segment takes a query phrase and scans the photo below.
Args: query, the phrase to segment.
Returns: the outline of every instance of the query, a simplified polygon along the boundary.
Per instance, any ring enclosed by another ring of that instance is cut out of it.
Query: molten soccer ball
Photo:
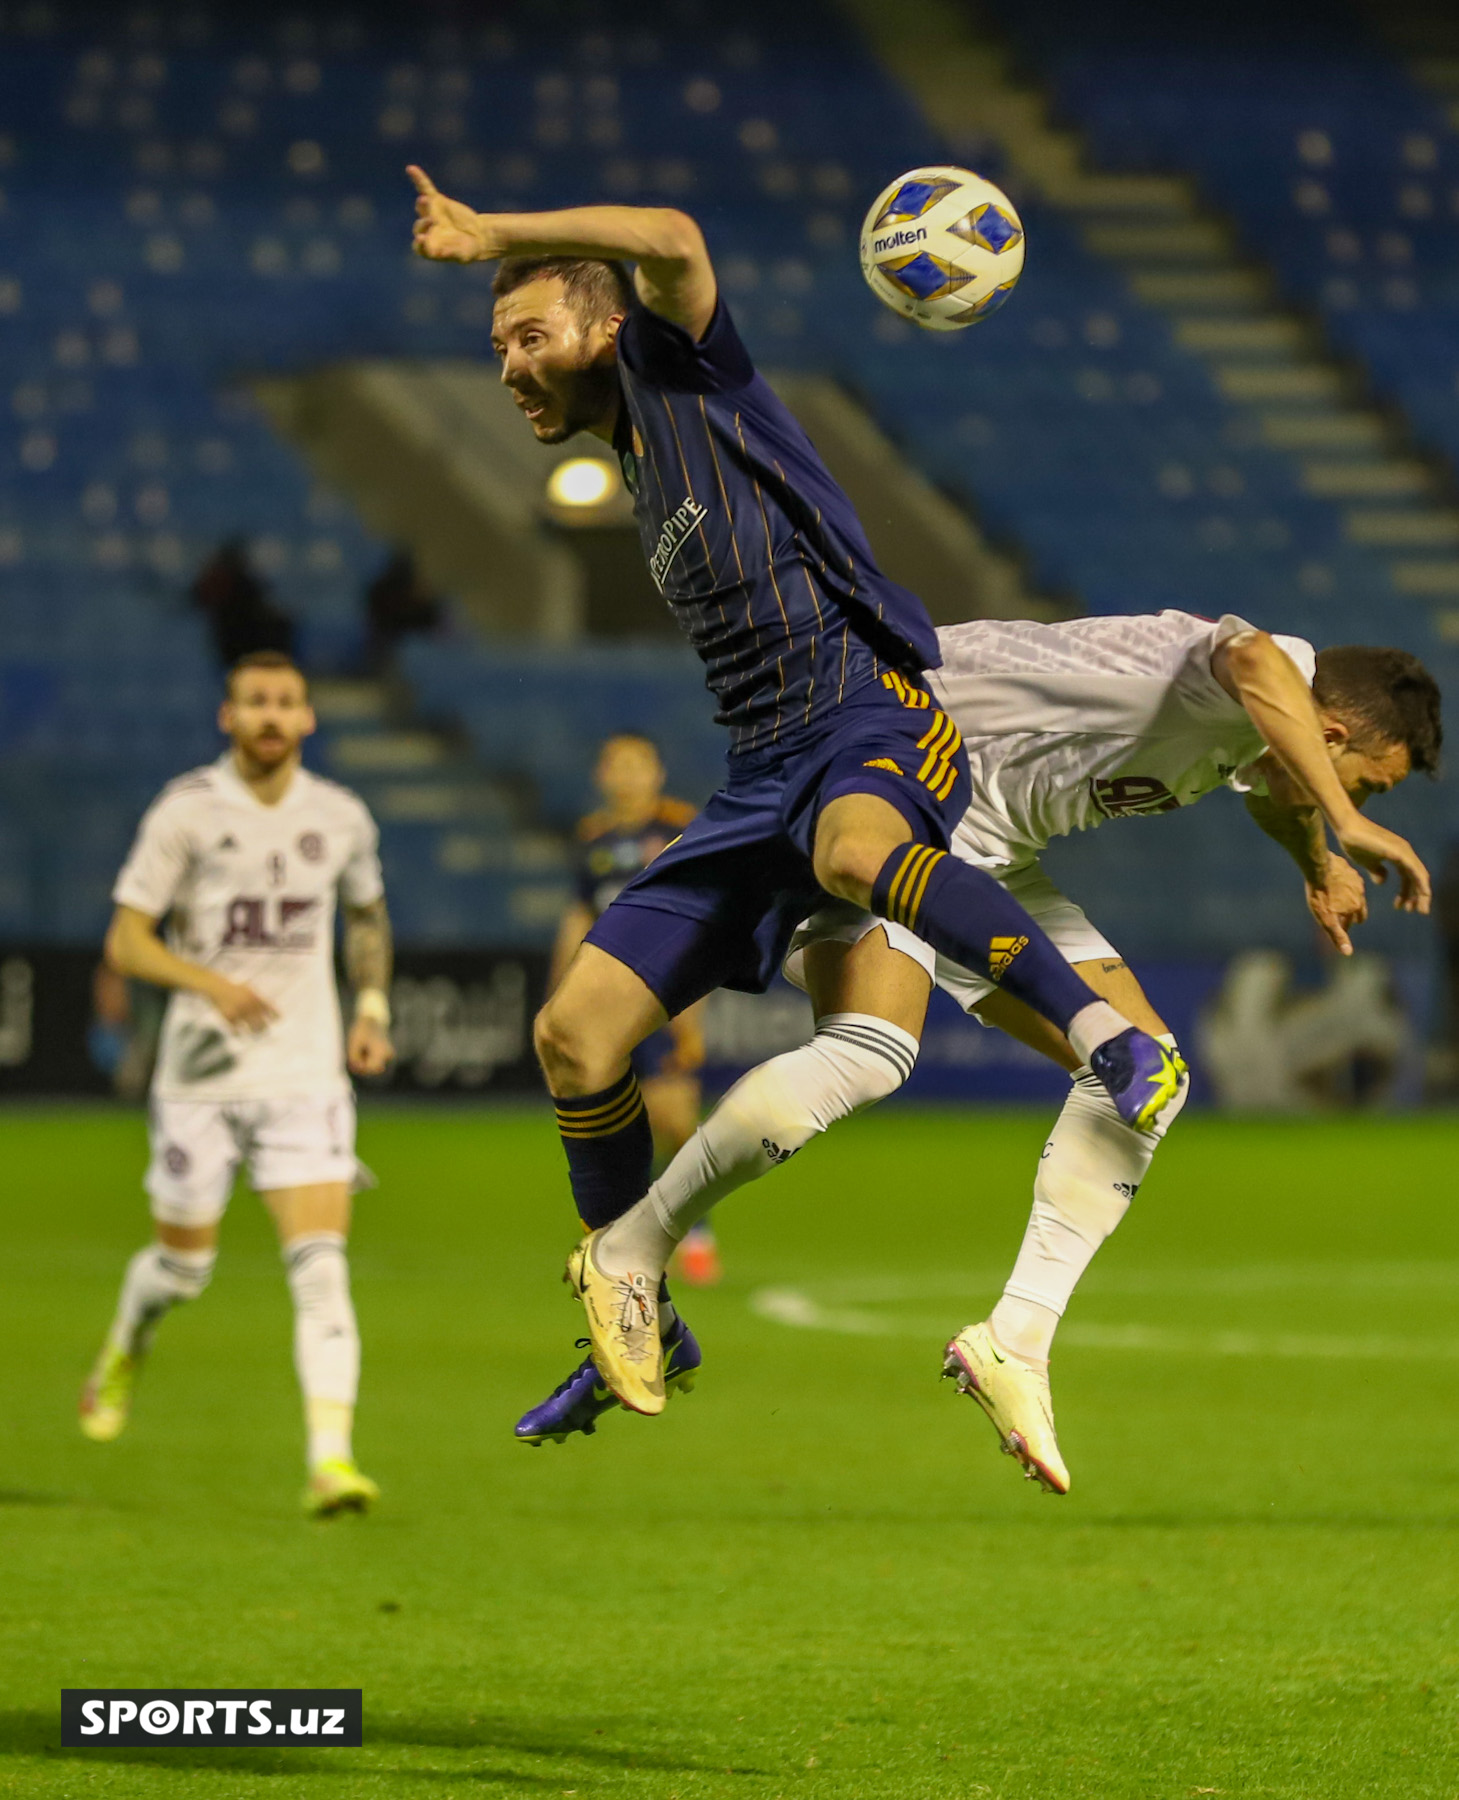
[[[1000,308],[1017,282],[1024,263],[1024,232],[1015,208],[997,186],[968,170],[948,165],[914,169],[888,185],[866,214],[861,236],[861,271],[872,290],[889,308],[931,330],[953,330],[978,322]]]

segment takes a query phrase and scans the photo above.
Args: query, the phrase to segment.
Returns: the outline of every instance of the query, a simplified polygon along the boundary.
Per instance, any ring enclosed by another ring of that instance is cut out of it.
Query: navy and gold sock
[[[905,926],[942,955],[995,982],[1064,1031],[1075,1016],[1098,998],[1023,908],[991,875],[925,843],[900,846],[886,861],[873,886],[871,907],[878,915]]]
[[[557,1121],[569,1167],[572,1192],[580,1218],[593,1230],[610,1223],[641,1199],[650,1184],[653,1153],[652,1135],[637,1075],[630,1069],[621,1079],[594,1095],[555,1100]]]

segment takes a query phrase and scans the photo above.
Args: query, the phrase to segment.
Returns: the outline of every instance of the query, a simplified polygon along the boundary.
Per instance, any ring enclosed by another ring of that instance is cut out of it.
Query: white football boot
[[[1070,1476],[1058,1447],[1047,1373],[998,1348],[986,1321],[967,1327],[946,1345],[943,1376],[957,1381],[958,1391],[975,1399],[996,1428],[1004,1453],[1016,1457],[1029,1480],[1037,1481],[1046,1491],[1063,1495],[1070,1491]]]

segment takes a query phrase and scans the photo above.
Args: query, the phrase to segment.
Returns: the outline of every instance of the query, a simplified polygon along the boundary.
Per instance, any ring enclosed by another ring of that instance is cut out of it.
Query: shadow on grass
[[[512,1753],[549,1764],[692,1774],[721,1771],[721,1764],[594,1741],[621,1723],[611,1720],[595,1726],[590,1715],[540,1721],[471,1715],[460,1719],[372,1719],[366,1713],[365,1749],[437,1749],[486,1754]],[[321,1778],[358,1774],[360,1764],[352,1757],[339,1761],[328,1751],[237,1746],[62,1747],[58,1710],[0,1711],[0,1758],[19,1755],[69,1760]],[[537,1771],[492,1766],[450,1769],[398,1767],[380,1772],[427,1781],[452,1780],[523,1784],[561,1789],[562,1768]],[[735,1774],[767,1774],[765,1770],[737,1768]]]
[[[1459,1514],[1419,1515],[1400,1513],[1290,1513],[1208,1512],[1110,1515],[1077,1520],[1079,1528],[1094,1530],[1212,1530],[1256,1528],[1262,1530],[1302,1530],[1324,1532],[1405,1531],[1443,1533],[1459,1531]]]
[[[382,1719],[374,1722],[366,1712],[365,1735],[368,1743],[463,1750],[484,1749],[619,1768],[633,1768],[670,1773],[700,1773],[721,1765],[706,1763],[703,1759],[595,1741],[624,1729],[622,1719],[601,1715],[570,1715],[548,1721],[473,1714],[463,1719]]]
[[[1459,1532],[1459,1513],[1426,1514],[1402,1512],[1296,1512],[1201,1509],[1100,1514],[1079,1512],[1068,1501],[1059,1508],[1034,1506],[1025,1512],[963,1510],[940,1512],[890,1508],[862,1509],[841,1505],[810,1510],[798,1506],[777,1511],[721,1511],[716,1518],[740,1526],[778,1528],[813,1526],[822,1533],[838,1527],[863,1529],[869,1526],[925,1533],[950,1527],[965,1530],[1056,1532],[1147,1529],[1165,1531],[1253,1528],[1264,1530]]]
[[[110,1503],[97,1501],[81,1495],[13,1489],[0,1489],[0,1507],[29,1508],[104,1508],[114,1510]]]

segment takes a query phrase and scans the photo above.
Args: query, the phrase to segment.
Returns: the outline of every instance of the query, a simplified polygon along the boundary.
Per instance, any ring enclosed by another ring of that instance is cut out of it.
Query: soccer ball
[[[860,242],[861,269],[870,288],[885,305],[924,328],[943,331],[962,328],[988,317],[1004,303],[1022,273],[1025,248],[1023,228],[1014,207],[1000,188],[973,172],[955,166],[931,166],[911,170],[890,184],[877,198],[866,215]]]

